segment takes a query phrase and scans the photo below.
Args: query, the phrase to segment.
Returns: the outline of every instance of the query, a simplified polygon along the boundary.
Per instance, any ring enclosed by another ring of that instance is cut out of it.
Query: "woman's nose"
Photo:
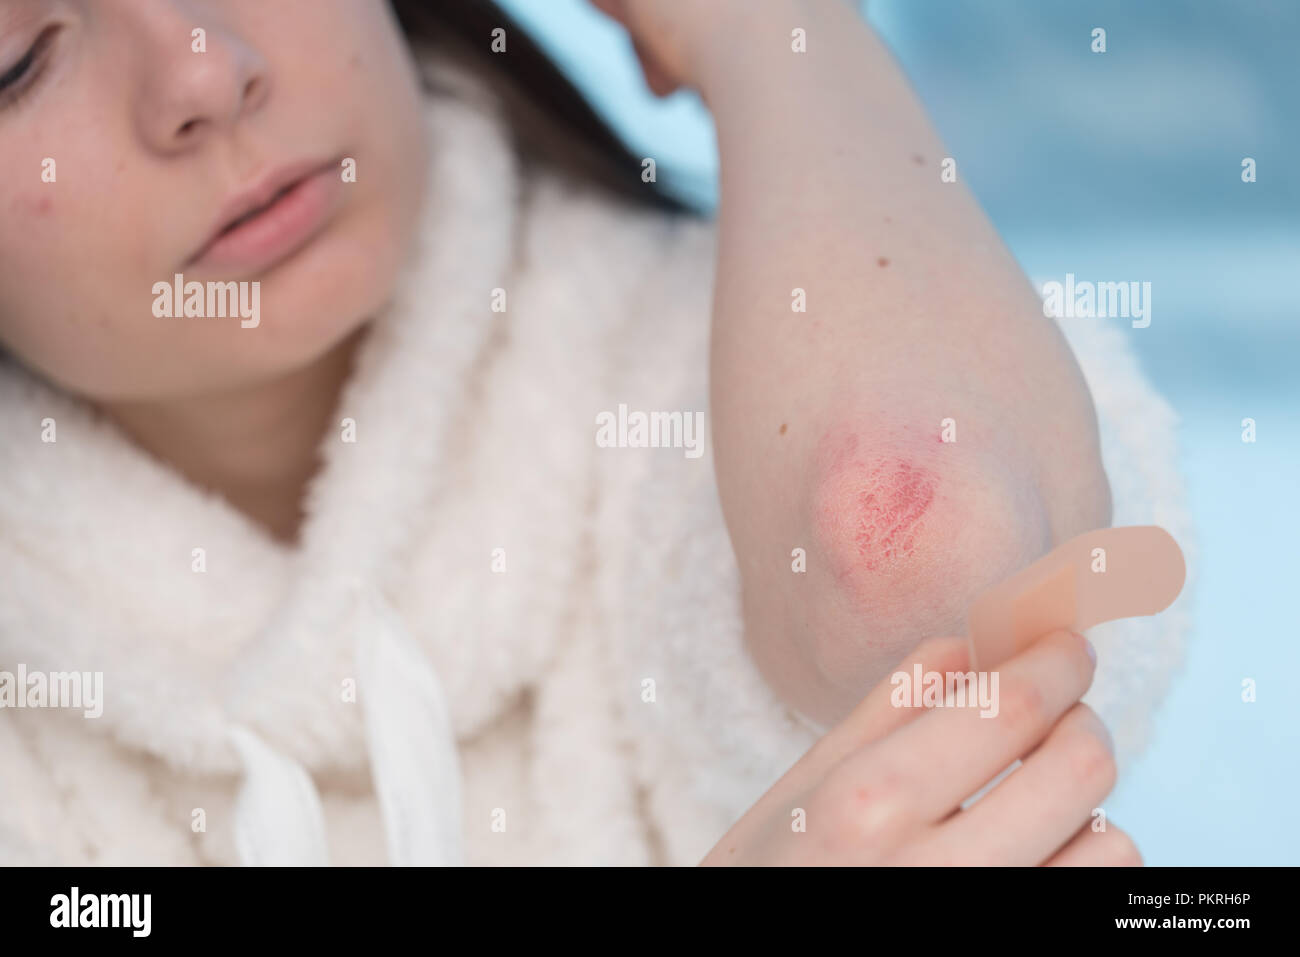
[[[198,25],[180,13],[172,2],[142,2],[154,14],[141,21],[140,48],[140,92],[136,99],[136,122],[142,137],[151,148],[168,154],[192,149],[215,134],[235,127],[243,118],[259,109],[270,93],[269,65],[256,49],[231,30],[217,23]]]

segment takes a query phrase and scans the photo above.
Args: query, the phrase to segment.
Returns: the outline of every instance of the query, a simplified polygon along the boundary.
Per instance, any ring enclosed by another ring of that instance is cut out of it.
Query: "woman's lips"
[[[328,164],[290,182],[284,189],[274,193],[269,201],[216,235],[189,263],[190,267],[208,272],[221,272],[226,278],[233,279],[267,270],[307,245],[326,225],[337,207],[342,194],[343,183],[337,164]]]

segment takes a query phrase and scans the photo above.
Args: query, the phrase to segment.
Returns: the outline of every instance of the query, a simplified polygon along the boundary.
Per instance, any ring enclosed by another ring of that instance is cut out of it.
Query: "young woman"
[[[1001,668],[1001,718],[890,707],[890,673],[964,668],[964,613],[977,592],[1075,534],[1110,523],[1158,523],[1185,539],[1165,405],[1143,382],[1117,331],[1093,323],[1062,336],[962,185],[940,179],[944,151],[890,56],[845,0],[599,0],[631,33],[653,90],[697,89],[716,117],[723,170],[717,226],[667,202],[515,26],[481,0],[201,0],[0,0],[0,477],[0,659],[12,693],[0,716],[0,859],[7,863],[1128,863],[1137,855],[1121,830],[1090,826],[1179,654],[1178,615],[1097,628],[1098,665],[1081,635],[1051,634]],[[18,670],[55,684],[102,675],[101,716],[35,698]],[[1018,757],[1025,765],[967,811],[959,804]]]

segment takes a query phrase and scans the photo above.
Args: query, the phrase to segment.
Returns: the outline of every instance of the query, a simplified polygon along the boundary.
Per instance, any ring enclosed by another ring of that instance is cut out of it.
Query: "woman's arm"
[[[940,181],[945,151],[893,59],[845,0],[625,1],[615,12],[628,23],[653,71],[698,88],[716,117],[721,157],[721,208],[712,354],[712,420],[720,494],[744,582],[747,638],[767,679],[788,702],[827,725],[841,718],[921,637],[963,631],[967,604],[976,592],[1082,530],[1108,523],[1110,506],[1090,398],[1071,353],[992,227],[960,182]],[[797,29],[806,37],[806,53],[794,50]],[[806,553],[806,572],[799,572],[795,548]]]

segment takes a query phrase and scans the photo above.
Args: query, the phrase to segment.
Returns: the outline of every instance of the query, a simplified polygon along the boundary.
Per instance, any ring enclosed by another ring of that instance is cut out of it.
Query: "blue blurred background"
[[[1300,674],[1300,632],[1292,614],[1300,569],[1300,482],[1300,291],[1300,145],[1295,98],[1300,91],[1300,1],[1282,0],[1132,2],[1128,0],[871,0],[868,16],[902,63],[974,192],[1029,275],[1037,281],[1065,276],[1152,281],[1152,324],[1144,329],[1125,328],[1150,378],[1181,414],[1180,446],[1199,541],[1191,636],[1185,667],[1157,716],[1151,747],[1105,803],[1111,818],[1136,838],[1148,864],[1300,864],[1300,695],[1288,680]],[[645,90],[627,38],[580,0],[501,0],[544,44],[634,147],[660,160],[660,178],[704,205],[715,200],[717,157],[709,116],[691,93],[657,101]],[[1106,53],[1090,51],[1093,27],[1106,29]],[[1242,443],[1241,420],[1257,421],[1257,442]],[[1257,162],[1257,182],[1241,182],[1243,157]],[[1257,703],[1241,702],[1244,678],[1257,681]]]

